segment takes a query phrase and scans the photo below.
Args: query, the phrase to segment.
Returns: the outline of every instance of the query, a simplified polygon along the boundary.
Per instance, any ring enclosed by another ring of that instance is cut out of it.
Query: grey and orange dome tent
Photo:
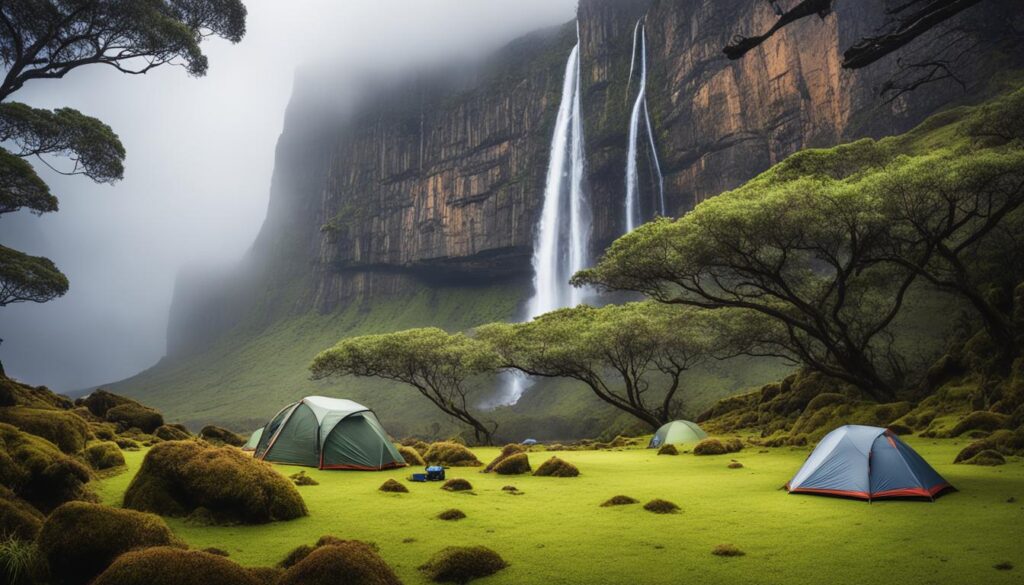
[[[953,487],[917,453],[889,429],[858,425],[844,425],[830,432],[821,440],[786,487],[789,492],[849,497],[866,500],[900,497],[933,498]]]
[[[387,434],[371,410],[351,400],[314,396],[308,396],[281,409],[263,429],[255,449],[255,457],[265,461],[314,467],[327,469],[379,470],[405,466],[405,462],[389,439]]]

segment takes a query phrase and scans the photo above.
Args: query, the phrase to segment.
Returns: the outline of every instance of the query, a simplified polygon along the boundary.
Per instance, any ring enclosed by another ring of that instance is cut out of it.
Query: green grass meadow
[[[747,449],[737,454],[717,456],[657,456],[652,449],[558,452],[581,469],[579,478],[483,475],[478,468],[451,468],[447,476],[469,479],[475,493],[447,493],[436,483],[406,483],[410,494],[386,494],[376,490],[388,478],[404,479],[411,469],[372,472],[306,470],[320,485],[299,488],[310,510],[307,518],[258,526],[213,527],[168,518],[172,530],[194,547],[220,547],[236,561],[251,566],[275,564],[297,545],[314,543],[323,534],[375,542],[405,584],[427,583],[416,568],[443,546],[483,544],[497,550],[510,566],[479,584],[767,584],[971,584],[1024,583],[1024,547],[1019,540],[1024,519],[1024,461],[1013,459],[1005,466],[991,468],[950,464],[964,441],[909,438],[908,442],[959,490],[935,501],[863,501],[789,494],[779,488],[795,473],[810,450],[805,448]],[[128,452],[128,470],[101,482],[98,490],[104,502],[117,507],[145,452]],[[669,499],[681,507],[679,514],[659,515],[642,510],[642,503],[654,498]],[[632,495],[640,504],[603,509],[599,503],[616,494]],[[716,557],[710,553],[717,544],[733,544],[747,554],[740,557]],[[434,516],[448,508],[460,508],[468,517],[457,521],[440,521]],[[497,454],[497,448],[474,449],[485,463]],[[551,454],[536,451],[529,456],[535,468]],[[500,488],[514,484],[524,495],[511,495]],[[744,463],[742,469],[726,468],[732,458]],[[288,475],[301,468],[280,466],[277,470]],[[997,570],[994,564],[1013,563],[1011,570]]]

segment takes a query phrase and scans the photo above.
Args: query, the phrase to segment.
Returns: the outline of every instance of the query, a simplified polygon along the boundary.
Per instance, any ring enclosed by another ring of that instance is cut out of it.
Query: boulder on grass
[[[261,585],[264,581],[257,578],[255,571],[245,568],[222,556],[201,551],[167,547],[156,547],[127,553],[121,556],[92,583],[92,585]]]
[[[26,432],[47,439],[65,453],[74,454],[82,450],[92,435],[89,423],[80,417],[69,411],[62,410],[16,406],[0,408],[0,422],[10,424]]]
[[[82,454],[91,467],[96,470],[103,470],[125,465],[125,460],[121,450],[117,443],[109,441],[94,442],[87,447]]]
[[[451,467],[472,467],[481,466],[482,464],[473,453],[465,445],[450,441],[432,443],[429,448],[423,456],[424,461],[429,464],[436,465],[441,465]]]
[[[535,476],[560,477],[575,477],[579,475],[579,471],[576,466],[557,457],[553,456],[542,464],[533,474]]]
[[[182,546],[161,518],[155,515],[101,505],[81,502],[72,502],[57,508],[47,519],[40,530],[37,541],[40,553],[50,568],[51,580],[58,585],[83,585],[105,570],[117,557],[128,551],[148,547],[168,545]]]
[[[369,544],[358,541],[338,541],[318,547],[288,569],[279,581],[279,585],[334,585],[342,583],[346,585],[401,585],[401,582],[392,570]]]
[[[92,477],[91,472],[85,465],[63,453],[52,443],[41,437],[24,432],[10,425],[0,423],[0,484],[45,513],[65,502],[76,500],[92,500],[96,497],[89,491],[86,485]]]
[[[214,447],[195,441],[171,441],[156,445],[147,454],[140,469],[125,493],[124,503],[126,507],[168,516],[186,516],[199,511],[217,523],[232,523],[255,524],[306,516],[306,507],[299,492],[290,480],[276,472],[271,466],[236,449],[228,447]]]
[[[471,547],[447,547],[432,556],[430,560],[419,568],[431,581],[442,583],[449,582],[464,584],[474,580],[492,575],[508,566],[502,557],[492,549],[482,546]]]
[[[240,435],[224,428],[212,425],[207,425],[200,430],[199,436],[205,440],[214,444],[224,444],[232,446],[240,447],[246,443],[246,439]]]

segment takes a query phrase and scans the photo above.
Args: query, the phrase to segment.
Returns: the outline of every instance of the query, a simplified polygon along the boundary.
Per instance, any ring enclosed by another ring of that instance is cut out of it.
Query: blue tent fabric
[[[844,496],[868,500],[891,497],[922,497],[931,498],[953,487],[918,454],[895,434],[884,428],[847,424],[832,431],[822,439],[787,486],[788,492]]]

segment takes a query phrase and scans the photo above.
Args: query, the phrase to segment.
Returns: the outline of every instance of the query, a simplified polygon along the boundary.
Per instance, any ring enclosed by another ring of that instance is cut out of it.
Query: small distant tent
[[[242,447],[242,451],[255,451],[262,435],[263,431],[263,427],[260,427],[252,432],[249,438],[246,442]]]
[[[677,444],[695,442],[707,437],[707,433],[694,422],[683,420],[675,420],[663,425],[656,431],[647,448],[658,448],[665,444]]]
[[[789,492],[843,496],[867,500],[897,497],[920,497],[932,499],[943,492],[954,488],[918,454],[891,431],[884,428],[856,425],[846,425],[833,430],[820,441],[798,472],[786,486]]]
[[[393,445],[375,415],[368,408],[353,401],[319,396],[310,396],[283,408],[264,428],[255,450],[255,457],[265,461],[330,469],[377,470],[406,466],[405,461]]]

